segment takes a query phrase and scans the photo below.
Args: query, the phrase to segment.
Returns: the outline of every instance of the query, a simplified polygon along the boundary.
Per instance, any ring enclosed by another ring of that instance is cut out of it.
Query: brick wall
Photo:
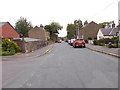
[[[42,28],[41,27],[37,27],[36,25],[36,27],[32,29],[28,32],[29,38],[33,38],[40,39],[46,41],[49,39],[50,39],[50,35],[49,32],[48,32]]]
[[[87,40],[90,36],[92,39],[97,38],[97,34],[100,28],[101,27],[97,24],[93,22],[92,21],[89,25],[88,23],[88,26],[84,27],[80,30],[80,38],[83,34],[84,39]]]

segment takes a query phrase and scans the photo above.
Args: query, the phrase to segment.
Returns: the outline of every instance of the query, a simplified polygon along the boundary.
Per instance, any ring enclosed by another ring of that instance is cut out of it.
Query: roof
[[[93,23],[94,24],[99,25],[93,21],[91,21],[91,22],[85,25],[83,25],[85,26],[80,29],[82,29],[87,27],[91,24]]]
[[[33,31],[36,30],[43,30],[47,31],[45,29],[41,27],[35,26],[35,27],[30,30],[30,31],[33,30]]]
[[[118,28],[102,28],[100,29],[104,36],[116,36],[116,35],[118,32]]]
[[[0,22],[0,27],[1,27],[7,23],[8,22]]]
[[[1,27],[0,32],[0,37],[5,38],[12,38],[17,37],[15,38],[19,37],[19,35],[14,28],[9,22],[0,22],[0,29]]]

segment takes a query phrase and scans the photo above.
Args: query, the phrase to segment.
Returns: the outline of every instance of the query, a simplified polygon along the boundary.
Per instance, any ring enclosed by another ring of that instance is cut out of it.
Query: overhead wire
[[[110,3],[105,7],[95,14],[90,18],[93,18],[95,17],[107,9],[111,6],[117,1],[119,0],[114,0],[114,1]]]

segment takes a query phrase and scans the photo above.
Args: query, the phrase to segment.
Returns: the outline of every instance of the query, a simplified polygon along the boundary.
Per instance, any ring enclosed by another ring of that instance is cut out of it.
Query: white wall
[[[99,30],[97,36],[97,40],[104,38],[104,36],[101,31],[102,30]]]

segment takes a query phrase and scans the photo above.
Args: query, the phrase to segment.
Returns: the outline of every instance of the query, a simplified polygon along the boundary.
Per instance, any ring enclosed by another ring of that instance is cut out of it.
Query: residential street
[[[2,62],[3,76],[3,88],[118,88],[118,59],[115,57],[104,54],[90,50],[86,48],[74,48],[69,45],[66,43],[57,43],[53,46],[55,47],[49,53],[42,56],[40,56],[32,58],[27,57],[25,58],[20,58],[20,57],[15,60],[6,60]]]

